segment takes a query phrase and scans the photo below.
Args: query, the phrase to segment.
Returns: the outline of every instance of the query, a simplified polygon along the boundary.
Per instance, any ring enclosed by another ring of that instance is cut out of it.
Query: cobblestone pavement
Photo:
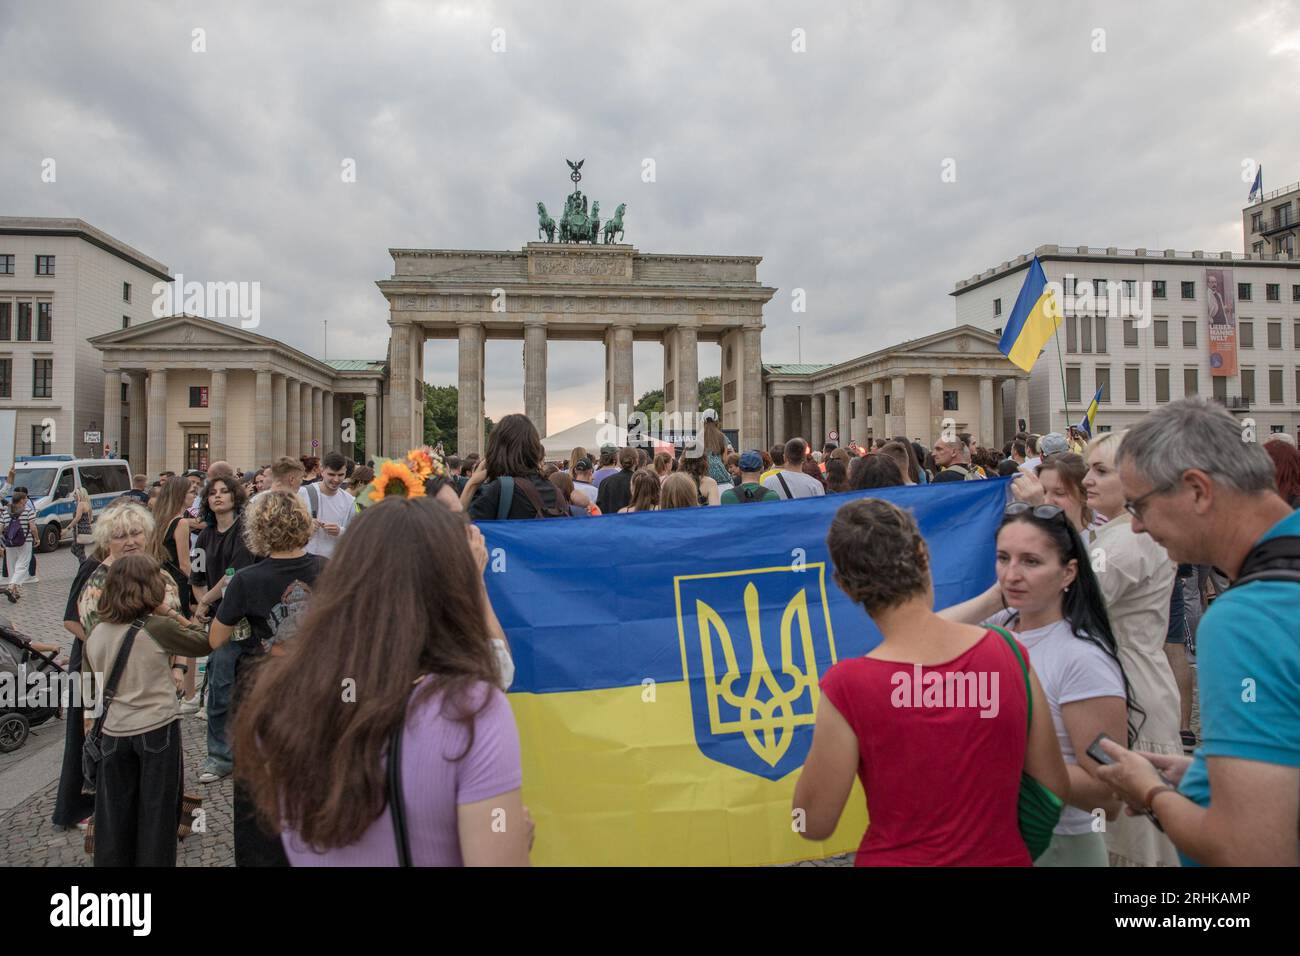
[[[63,720],[53,720],[32,729],[31,737],[21,750],[0,756],[0,866],[89,866],[92,860],[83,852],[84,831],[58,831],[51,822],[65,730]],[[186,792],[203,797],[203,832],[194,832],[179,845],[178,866],[233,866],[233,837],[230,823],[233,793],[230,778],[207,786],[196,783],[206,752],[206,723],[194,717],[182,718]],[[18,605],[10,605],[0,597],[0,619],[28,638],[59,643],[66,654],[74,638],[60,624],[77,563],[66,543],[58,552],[37,555],[39,583],[25,585]]]

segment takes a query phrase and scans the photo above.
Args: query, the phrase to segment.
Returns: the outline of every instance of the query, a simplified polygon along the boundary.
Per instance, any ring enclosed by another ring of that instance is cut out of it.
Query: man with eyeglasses
[[[1200,622],[1197,635],[1202,743],[1193,756],[1136,754],[1109,742],[1102,747],[1117,761],[1099,772],[1133,808],[1153,813],[1186,862],[1207,865],[1300,866],[1300,615],[1300,518],[1277,493],[1272,461],[1260,445],[1243,439],[1241,424],[1225,409],[1199,396],[1167,404],[1129,431],[1118,453],[1117,463],[1134,532],[1149,534],[1179,563],[1216,565],[1235,583],[1215,601]]]

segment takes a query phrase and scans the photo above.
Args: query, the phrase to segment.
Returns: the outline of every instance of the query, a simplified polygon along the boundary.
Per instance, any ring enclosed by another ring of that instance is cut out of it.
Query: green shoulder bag
[[[1050,790],[1027,773],[1022,771],[1018,801],[1018,818],[1019,830],[1031,856],[1035,860],[1045,852],[1052,839],[1054,830],[1060,819],[1064,805],[1063,801]],[[1014,653],[1020,666],[1025,684],[1028,704],[1029,726],[1032,726],[1032,709],[1033,705],[1032,688],[1026,663],[1013,637],[1004,629],[995,626],[991,628],[1000,634]]]

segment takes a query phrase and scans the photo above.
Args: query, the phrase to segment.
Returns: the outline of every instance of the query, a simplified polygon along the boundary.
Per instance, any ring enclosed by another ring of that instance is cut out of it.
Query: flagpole
[[[1071,420],[1070,416],[1068,400],[1068,390],[1064,370],[1063,359],[1059,340],[1061,325],[1058,325],[1054,334],[1058,356],[1058,365],[1060,370],[1063,392],[1063,397],[1065,410],[1066,428],[1065,433],[1068,433],[1068,428]],[[1062,325],[1064,325],[1065,318],[1063,314]]]

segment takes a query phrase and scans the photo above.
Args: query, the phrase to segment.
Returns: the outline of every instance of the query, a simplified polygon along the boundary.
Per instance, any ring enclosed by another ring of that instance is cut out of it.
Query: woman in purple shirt
[[[260,661],[235,725],[236,768],[264,822],[280,829],[287,857],[294,866],[393,866],[399,861],[387,785],[388,743],[401,725],[400,788],[412,864],[425,866],[528,865],[532,825],[522,804],[519,735],[501,686],[504,676],[491,639],[501,636],[485,592],[483,574],[487,556],[480,534],[464,517],[427,498],[383,500],[354,519],[313,588],[309,606],[294,639]]]

